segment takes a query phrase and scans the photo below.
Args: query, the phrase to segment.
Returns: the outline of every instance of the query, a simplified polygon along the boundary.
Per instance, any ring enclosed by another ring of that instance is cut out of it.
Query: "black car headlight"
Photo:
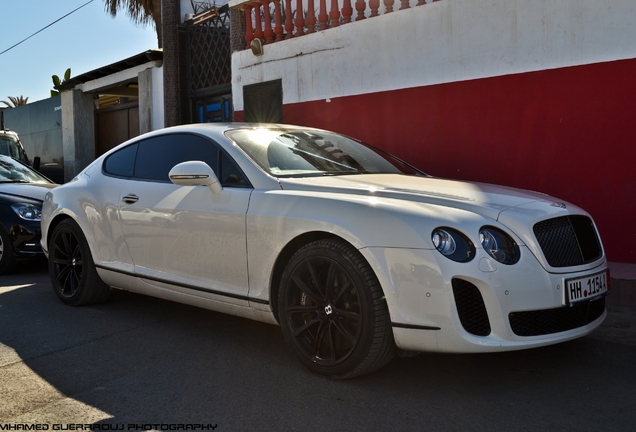
[[[441,227],[433,230],[431,238],[434,246],[441,254],[454,261],[459,262],[467,262],[473,259],[475,255],[475,247],[468,237],[453,228],[445,227]]]
[[[480,229],[479,234],[481,244],[485,251],[493,258],[497,261],[503,264],[510,265],[517,263],[520,258],[520,251],[518,246],[512,237],[500,229],[490,226],[485,226]]]
[[[32,221],[41,221],[41,207],[32,204],[20,203],[11,205],[11,207],[20,218],[25,220]]]

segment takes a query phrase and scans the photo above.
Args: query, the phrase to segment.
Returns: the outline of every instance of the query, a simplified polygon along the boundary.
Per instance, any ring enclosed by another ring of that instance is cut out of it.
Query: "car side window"
[[[170,182],[168,172],[176,165],[182,162],[196,160],[205,162],[216,172],[218,165],[219,149],[215,144],[200,136],[188,134],[170,134],[147,139],[139,143],[135,167],[134,178],[155,181]]]
[[[249,186],[249,183],[244,175],[233,160],[229,156],[222,152],[221,163],[221,168],[219,178],[222,186],[237,187],[242,187]]]
[[[117,151],[108,156],[104,162],[103,169],[105,173],[121,177],[132,177],[134,173],[135,160],[137,152],[138,146],[137,144],[133,144]]]

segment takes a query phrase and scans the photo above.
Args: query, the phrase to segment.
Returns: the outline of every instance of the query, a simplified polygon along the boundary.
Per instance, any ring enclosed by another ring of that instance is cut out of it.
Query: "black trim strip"
[[[409,324],[395,323],[391,323],[392,327],[409,329],[426,330],[441,330],[441,327],[425,326],[415,325]]]
[[[177,286],[188,289],[208,293],[225,297],[257,303],[267,305],[271,304],[267,300],[263,300],[240,295],[232,294],[195,286],[184,284],[174,283],[176,282],[141,275],[134,273],[118,270],[95,264],[96,267],[105,270],[125,275],[147,280],[164,283]]]

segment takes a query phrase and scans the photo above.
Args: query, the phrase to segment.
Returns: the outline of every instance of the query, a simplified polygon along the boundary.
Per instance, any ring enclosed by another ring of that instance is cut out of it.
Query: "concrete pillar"
[[[163,51],[164,97],[164,106],[165,126],[167,127],[181,124],[180,89],[179,58],[179,44],[178,27],[180,23],[180,0],[162,0]]]
[[[140,134],[163,128],[164,126],[164,110],[163,85],[163,67],[159,68],[154,67],[143,71],[138,74],[139,116],[139,120]]]
[[[152,69],[146,69],[138,74],[139,118],[139,130],[140,134],[146,133],[153,130],[152,120],[153,118],[153,78]]]
[[[62,143],[64,159],[64,180],[69,181],[90,163],[95,159],[95,131],[94,112],[95,106],[93,98],[93,94],[86,94],[78,90],[72,90],[61,93],[62,111]]]

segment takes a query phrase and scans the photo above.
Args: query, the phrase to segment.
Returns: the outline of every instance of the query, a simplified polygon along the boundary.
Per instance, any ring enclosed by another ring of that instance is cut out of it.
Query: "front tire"
[[[295,253],[287,265],[282,277],[278,300],[279,320],[285,339],[301,362],[313,372],[335,378],[350,378],[374,371],[389,362],[395,353],[395,348],[388,311],[381,287],[374,273],[362,255],[348,243],[337,239],[326,239],[308,244]]]
[[[97,273],[87,241],[80,227],[73,220],[67,219],[58,224],[53,231],[49,247],[49,272],[52,285],[56,294],[61,301],[69,305],[78,306],[96,303],[107,300],[110,296],[111,290],[101,279]]]

